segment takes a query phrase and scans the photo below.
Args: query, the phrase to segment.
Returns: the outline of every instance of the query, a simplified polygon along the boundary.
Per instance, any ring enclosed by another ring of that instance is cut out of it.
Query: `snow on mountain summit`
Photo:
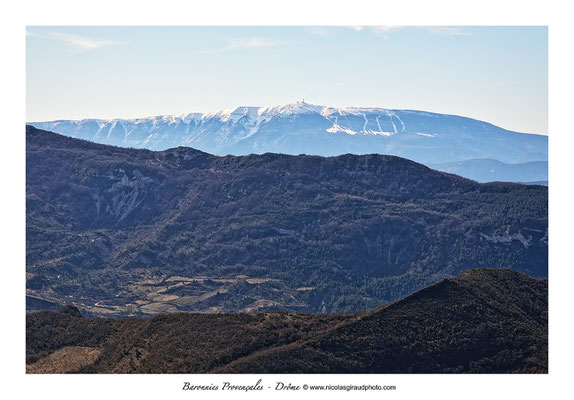
[[[398,155],[424,163],[437,163],[452,162],[474,158],[492,158],[507,162],[521,162],[547,160],[547,137],[508,131],[485,122],[459,116],[412,110],[397,110],[368,107],[330,107],[314,105],[302,101],[283,105],[262,107],[245,106],[209,113],[192,113],[144,118],[107,120],[95,119],[31,122],[32,126],[73,137],[111,145],[162,150],[172,147],[187,146],[215,154],[245,154],[271,152],[293,154],[311,154],[328,156],[350,153],[360,154],[377,153]]]

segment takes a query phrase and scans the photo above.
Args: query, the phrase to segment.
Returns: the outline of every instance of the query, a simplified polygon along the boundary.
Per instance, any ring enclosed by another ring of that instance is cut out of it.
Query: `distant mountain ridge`
[[[491,159],[472,159],[464,161],[435,164],[429,164],[428,166],[434,169],[458,175],[481,182],[486,182],[501,181],[540,184],[548,184],[548,162],[544,161],[535,161],[524,163],[510,164]]]
[[[426,164],[431,163],[457,162],[470,159],[489,158],[508,163],[521,163],[533,161],[544,161],[548,159],[547,136],[513,132],[482,121],[464,117],[420,111],[360,107],[336,108],[312,105],[302,102],[275,107],[244,107],[212,113],[192,113],[175,116],[164,116],[134,119],[119,119],[111,120],[87,119],[78,121],[68,120],[28,123],[37,128],[52,131],[68,136],[116,146],[161,150],[181,146],[187,146],[216,155],[236,155],[259,154],[270,152],[296,155],[301,154],[331,156],[346,154],[369,154],[374,153],[395,155]]]

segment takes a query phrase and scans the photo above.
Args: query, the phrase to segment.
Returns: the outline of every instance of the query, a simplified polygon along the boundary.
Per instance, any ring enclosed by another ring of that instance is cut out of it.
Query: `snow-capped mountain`
[[[270,152],[293,154],[306,154],[330,156],[348,153],[361,154],[377,153],[396,155],[424,163],[442,163],[481,158],[489,158],[508,163],[547,161],[547,136],[512,132],[482,121],[458,116],[411,110],[394,110],[379,108],[335,108],[312,105],[302,102],[275,107],[239,107],[233,110],[221,111],[213,113],[192,113],[176,116],[163,116],[125,120],[120,119],[108,120],[92,119],[78,120],[62,120],[46,122],[30,122],[31,126],[73,137],[111,145],[159,150],[181,146],[187,146],[218,155],[234,154],[239,155]]]

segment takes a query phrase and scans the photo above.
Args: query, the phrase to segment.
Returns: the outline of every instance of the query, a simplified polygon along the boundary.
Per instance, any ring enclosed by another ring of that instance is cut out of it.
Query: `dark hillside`
[[[246,311],[347,312],[367,309],[405,296],[440,279],[471,268],[494,267],[512,268],[536,277],[547,277],[547,187],[505,183],[483,184],[433,170],[403,158],[381,155],[322,157],[271,154],[217,157],[185,147],[156,152],[99,145],[27,127],[27,290],[31,305],[73,303],[90,316],[138,316],[181,311],[224,312]]]
[[[459,277],[444,280],[399,301],[369,312],[357,320],[334,329],[307,341],[262,352],[230,364],[218,372],[313,373],[421,373],[547,372],[547,281],[533,279],[512,270],[473,270],[462,273]]]
[[[547,324],[547,280],[535,279],[513,270],[468,270],[456,278],[443,280],[406,298],[366,312],[336,315],[272,313],[244,314],[176,314],[156,316],[148,319],[94,319],[78,316],[74,309],[27,314],[27,363],[29,372],[150,373],[398,373],[502,373],[547,372],[548,329]],[[76,365],[69,361],[77,358],[85,361]],[[87,362],[85,355],[93,358]]]

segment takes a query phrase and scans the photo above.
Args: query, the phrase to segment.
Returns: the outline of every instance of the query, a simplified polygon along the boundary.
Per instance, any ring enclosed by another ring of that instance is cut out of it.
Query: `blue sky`
[[[27,121],[92,118],[129,118],[192,112],[209,112],[244,105],[279,105],[303,99],[309,103],[330,106],[366,106],[422,110],[462,115],[487,121],[508,129],[524,132],[547,134],[548,49],[547,27],[43,27],[28,26],[27,31]]]

